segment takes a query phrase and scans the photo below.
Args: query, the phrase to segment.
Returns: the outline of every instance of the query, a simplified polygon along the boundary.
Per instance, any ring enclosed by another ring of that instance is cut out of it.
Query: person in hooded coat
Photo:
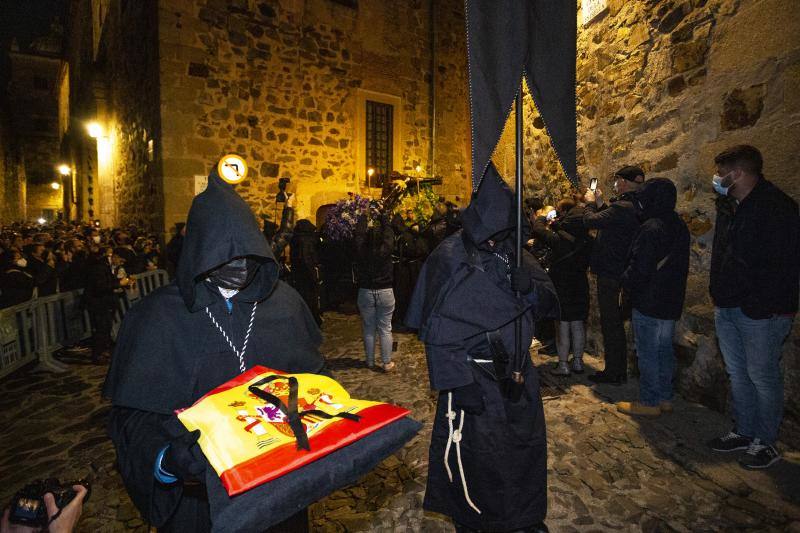
[[[309,219],[301,219],[295,226],[290,245],[291,270],[293,287],[296,289],[308,306],[317,324],[322,325],[322,319],[320,309],[318,264],[319,266],[318,250],[320,240],[315,226]]]
[[[409,227],[398,213],[392,218],[392,225],[395,236],[394,259],[394,289],[396,300],[394,319],[402,330],[405,315],[421,269],[422,263],[428,252],[426,240],[420,233],[417,225]]]
[[[667,178],[654,178],[647,181],[635,195],[634,203],[643,222],[632,244],[630,259],[622,277],[623,288],[628,292],[633,310],[632,323],[637,349],[640,393],[638,401],[617,403],[618,410],[624,413],[654,417],[672,410],[674,364],[673,339],[676,322],[682,314],[689,268],[690,236],[686,224],[675,211],[677,192],[675,185]]]
[[[571,372],[583,373],[583,352],[585,344],[585,322],[588,316],[590,298],[587,272],[591,250],[591,239],[583,223],[583,207],[577,206],[573,198],[564,198],[557,204],[558,218],[550,222],[544,217],[537,217],[533,223],[532,233],[536,240],[545,245],[551,250],[551,261],[548,272],[556,288],[560,305],[560,315],[558,323],[557,348],[559,360],[552,372],[557,375],[566,376]],[[572,363],[568,365],[570,346],[573,353]]]
[[[318,350],[322,334],[301,297],[286,284],[278,280],[278,265],[250,209],[229,184],[225,183],[214,168],[209,177],[208,188],[192,201],[175,281],[153,292],[130,309],[121,325],[113,358],[103,391],[112,403],[108,430],[117,450],[117,464],[128,492],[145,520],[162,532],[203,532],[211,530],[207,489],[202,483],[207,464],[197,443],[199,432],[188,432],[176,417],[174,410],[189,407],[204,394],[257,364],[289,373],[320,373],[325,363]],[[275,531],[307,531],[306,510],[275,527]]]
[[[429,469],[424,509],[451,516],[458,531],[545,531],[547,457],[545,424],[537,374],[527,353],[536,319],[558,316],[558,303],[551,281],[532,256],[523,250],[522,268],[513,268],[515,215],[512,192],[503,182],[491,164],[478,192],[462,214],[463,229],[444,240],[424,264],[406,318],[406,325],[419,330],[419,337],[425,344],[431,388],[440,392],[429,453]],[[524,383],[516,396],[507,392],[508,376],[502,365],[507,355],[516,352],[515,321],[521,320],[521,339]]]

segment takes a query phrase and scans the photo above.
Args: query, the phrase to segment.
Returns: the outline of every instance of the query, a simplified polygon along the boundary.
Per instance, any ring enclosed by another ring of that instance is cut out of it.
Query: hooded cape
[[[190,209],[176,280],[152,293],[131,308],[123,320],[103,393],[112,400],[109,432],[117,450],[118,466],[129,493],[146,521],[166,531],[206,531],[210,526],[205,489],[184,489],[181,483],[163,485],[155,481],[153,473],[155,457],[171,439],[186,431],[174,415],[174,410],[190,406],[205,393],[240,373],[238,357],[207,314],[211,313],[239,350],[243,345],[253,309],[257,305],[244,358],[245,366],[261,365],[292,373],[321,372],[325,363],[318,350],[321,334],[305,303],[295,291],[279,280],[277,265],[250,209],[229,184],[224,183],[214,169],[210,174],[207,189],[195,198]],[[239,256],[250,256],[260,264],[252,282],[232,298],[231,312],[218,290],[205,280],[210,270]]]
[[[494,166],[490,163],[481,186],[471,203],[461,214],[462,230],[444,240],[429,257],[422,269],[406,317],[406,325],[418,329],[420,339],[426,343],[442,345],[460,341],[485,332],[498,329],[531,309],[536,319],[557,316],[557,302],[553,285],[549,278],[530,254],[524,251],[522,261],[534,274],[535,290],[518,300],[509,286],[499,288],[491,279],[481,263],[478,247],[495,234],[508,230],[513,230],[516,222],[513,207],[513,193],[501,179]]]
[[[428,259],[422,270],[407,316],[407,325],[418,328],[420,337],[425,343],[431,387],[440,391],[429,453],[429,471],[423,508],[445,514],[466,527],[481,531],[505,531],[526,530],[543,519],[546,512],[546,449],[545,424],[536,371],[531,364],[523,366],[524,392],[516,401],[503,394],[499,382],[488,375],[482,361],[494,358],[486,333],[490,333],[510,355],[516,350],[515,319],[520,318],[520,338],[526,354],[532,338],[535,320],[545,316],[555,316],[558,308],[552,283],[530,254],[523,252],[523,264],[534,279],[534,291],[517,299],[508,277],[508,263],[512,263],[514,217],[512,193],[490,163],[486,176],[468,208],[462,214],[463,229],[445,240]],[[466,414],[457,408],[459,419],[448,424],[447,406],[453,389],[472,395],[480,394],[486,410],[478,414]],[[453,426],[459,427],[458,458],[451,455]],[[465,497],[467,485],[471,499],[480,511],[468,505]],[[492,248],[486,242],[491,236],[495,242]]]

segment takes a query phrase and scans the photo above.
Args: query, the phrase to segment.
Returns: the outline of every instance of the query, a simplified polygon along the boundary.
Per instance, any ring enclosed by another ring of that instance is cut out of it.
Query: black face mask
[[[210,272],[208,276],[209,281],[216,286],[221,288],[233,290],[241,290],[248,286],[253,279],[260,265],[257,261],[249,258],[240,257],[234,259]]]

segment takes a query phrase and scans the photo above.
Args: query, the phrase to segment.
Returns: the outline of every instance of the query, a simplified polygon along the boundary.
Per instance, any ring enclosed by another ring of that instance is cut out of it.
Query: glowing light
[[[57,167],[57,169],[62,176],[67,176],[69,175],[71,171],[70,167],[66,164],[62,164]]]
[[[58,182],[52,182],[50,185],[52,189],[57,190],[59,190],[61,186]]]
[[[422,167],[419,165],[417,165],[415,170],[416,170],[417,173],[421,173],[422,171]]]
[[[98,122],[94,121],[86,125],[88,133],[92,138],[98,138],[103,136],[103,128]]]
[[[374,174],[375,170],[372,168],[368,168],[367,173],[369,177],[372,177]]]
[[[46,219],[45,219],[41,217],[37,219],[37,223],[41,225],[44,225],[46,223]]]

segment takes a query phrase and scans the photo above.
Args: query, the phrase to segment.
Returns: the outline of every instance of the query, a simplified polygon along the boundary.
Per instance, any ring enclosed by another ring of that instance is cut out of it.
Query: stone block
[[[786,69],[784,74],[783,103],[785,113],[790,114],[800,112],[800,63],[795,63]]]
[[[703,65],[708,51],[708,43],[705,41],[698,40],[675,45],[672,51],[672,68],[675,73],[680,73]]]
[[[667,86],[667,90],[669,95],[674,97],[681,93],[686,87],[686,82],[683,76],[676,76],[668,81]]]
[[[722,131],[728,131],[755,125],[761,115],[764,105],[764,97],[767,87],[763,84],[758,84],[745,89],[738,88],[725,95],[720,122]]]
[[[204,161],[200,159],[180,158],[176,158],[168,157],[165,152],[163,160],[163,171],[165,176],[177,176],[190,177],[201,174],[206,174],[206,166]],[[165,187],[165,196],[167,193],[168,188]]]

